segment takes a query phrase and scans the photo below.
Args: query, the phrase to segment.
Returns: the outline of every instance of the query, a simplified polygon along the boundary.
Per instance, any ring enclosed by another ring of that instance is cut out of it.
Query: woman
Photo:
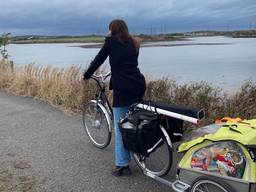
[[[84,79],[89,79],[91,76],[100,66],[106,59],[109,55],[109,60],[112,76],[110,82],[110,88],[113,89],[113,111],[114,117],[115,139],[115,164],[116,166],[112,173],[115,176],[120,176],[126,174],[130,175],[129,163],[131,159],[130,154],[124,147],[121,134],[118,126],[118,122],[120,118],[124,117],[129,108],[130,105],[141,100],[144,94],[146,88],[144,76],[140,72],[138,68],[139,43],[129,34],[127,24],[122,20],[113,20],[109,25],[109,36],[105,38],[105,42],[103,46],[84,74]]]

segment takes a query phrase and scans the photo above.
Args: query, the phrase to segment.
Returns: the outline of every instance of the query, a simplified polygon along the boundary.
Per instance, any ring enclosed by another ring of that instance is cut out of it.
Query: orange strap
[[[242,119],[238,117],[236,118],[226,117],[221,118],[223,119],[219,119],[215,120],[216,125],[217,124],[224,123],[237,123],[242,121]]]

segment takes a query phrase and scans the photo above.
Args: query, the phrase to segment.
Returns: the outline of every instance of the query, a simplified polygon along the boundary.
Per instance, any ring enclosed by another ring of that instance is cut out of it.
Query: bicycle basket
[[[125,118],[120,120],[119,125],[121,132],[123,140],[124,146],[129,150],[145,156],[147,156],[155,150],[148,152],[148,149],[150,149],[160,140],[161,136],[161,134],[158,114],[154,112],[145,110],[143,109],[136,108],[132,110],[131,110],[126,114]]]

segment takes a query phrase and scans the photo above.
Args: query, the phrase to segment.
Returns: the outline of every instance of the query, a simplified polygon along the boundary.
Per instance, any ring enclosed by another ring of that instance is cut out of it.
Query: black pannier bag
[[[162,144],[161,139],[161,133],[160,128],[159,117],[157,113],[138,108],[135,107],[126,114],[125,118],[120,120],[119,125],[121,132],[125,148],[129,150],[145,156],[149,156],[149,154],[154,151],[149,151],[157,144],[156,148]]]

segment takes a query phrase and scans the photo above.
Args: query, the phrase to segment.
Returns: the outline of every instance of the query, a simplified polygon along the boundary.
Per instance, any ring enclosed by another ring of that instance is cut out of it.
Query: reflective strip
[[[148,153],[152,152],[158,144],[162,141],[163,141],[162,137],[153,147],[147,150]]]
[[[172,112],[158,108],[150,106],[151,105],[141,104],[137,104],[137,107],[150,111],[156,111],[157,113],[172,117],[186,121],[196,124],[199,124],[199,119],[195,118],[180,114]]]

